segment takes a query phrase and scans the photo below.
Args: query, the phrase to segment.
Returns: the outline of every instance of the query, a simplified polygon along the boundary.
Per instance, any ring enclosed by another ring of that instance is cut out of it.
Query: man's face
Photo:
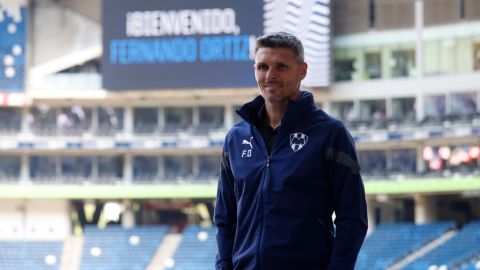
[[[307,70],[307,64],[304,62],[297,59],[293,51],[287,48],[259,48],[255,55],[255,62],[254,66],[255,70],[255,75],[261,94],[267,102],[273,103],[280,102],[288,102],[289,99],[298,99],[300,90],[300,81],[305,78]]]

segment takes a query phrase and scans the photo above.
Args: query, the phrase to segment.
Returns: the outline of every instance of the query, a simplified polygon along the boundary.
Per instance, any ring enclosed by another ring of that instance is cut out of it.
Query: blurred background
[[[255,36],[280,30],[296,33],[304,43],[309,72],[302,88],[312,92],[319,107],[345,122],[355,140],[368,200],[369,234],[359,255],[356,269],[423,269],[427,270],[480,269],[480,0],[231,0],[227,1],[69,0],[0,0],[0,269],[118,270],[157,269],[210,270],[214,268],[215,236],[212,220],[223,137],[229,128],[240,120],[235,110],[258,94],[252,67]]]

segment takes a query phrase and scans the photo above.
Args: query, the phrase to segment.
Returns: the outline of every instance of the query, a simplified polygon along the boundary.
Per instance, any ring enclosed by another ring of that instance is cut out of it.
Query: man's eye
[[[266,70],[269,68],[265,65],[258,65],[257,68],[257,70]]]
[[[280,69],[286,69],[287,67],[287,65],[281,64],[279,64],[278,67]]]

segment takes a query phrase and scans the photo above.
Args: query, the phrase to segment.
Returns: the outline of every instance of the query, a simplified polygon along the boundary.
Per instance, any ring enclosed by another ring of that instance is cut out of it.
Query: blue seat
[[[162,226],[142,226],[129,229],[125,229],[119,226],[111,226],[104,229],[100,229],[93,226],[88,226],[85,228],[83,253],[80,268],[82,270],[143,270],[147,267],[168,231],[168,227]]]
[[[59,270],[61,257],[63,246],[63,241],[0,241],[0,270],[10,270],[14,269],[31,270]]]
[[[438,222],[420,225],[416,225],[413,223],[388,223],[380,224],[370,236],[366,238],[358,257],[355,270],[381,270],[385,269],[419,249],[428,243],[439,237],[446,232],[454,227],[454,222]]]
[[[474,265],[470,265],[473,258],[480,258],[480,221],[474,221],[464,226],[459,232],[459,233],[422,257],[403,268],[404,269],[418,270],[427,268],[431,265],[446,265],[450,269],[454,268],[467,267],[466,269],[473,269]]]
[[[205,228],[195,225],[190,225],[185,228],[182,240],[173,257],[175,263],[174,266],[166,269],[185,270],[210,270],[215,269],[215,256],[217,252],[216,241],[216,229],[213,227]]]

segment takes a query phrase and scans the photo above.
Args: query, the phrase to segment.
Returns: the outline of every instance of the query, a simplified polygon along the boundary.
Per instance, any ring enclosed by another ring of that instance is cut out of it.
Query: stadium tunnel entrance
[[[139,225],[166,225],[170,227],[173,232],[182,232],[185,226],[192,224],[196,224],[204,226],[213,226],[213,200],[209,199],[137,199],[135,200],[75,200],[71,201],[72,211],[71,215],[74,234],[82,234],[84,227],[88,225],[95,225],[100,228],[103,228],[110,225],[120,225],[125,228],[130,228]]]

